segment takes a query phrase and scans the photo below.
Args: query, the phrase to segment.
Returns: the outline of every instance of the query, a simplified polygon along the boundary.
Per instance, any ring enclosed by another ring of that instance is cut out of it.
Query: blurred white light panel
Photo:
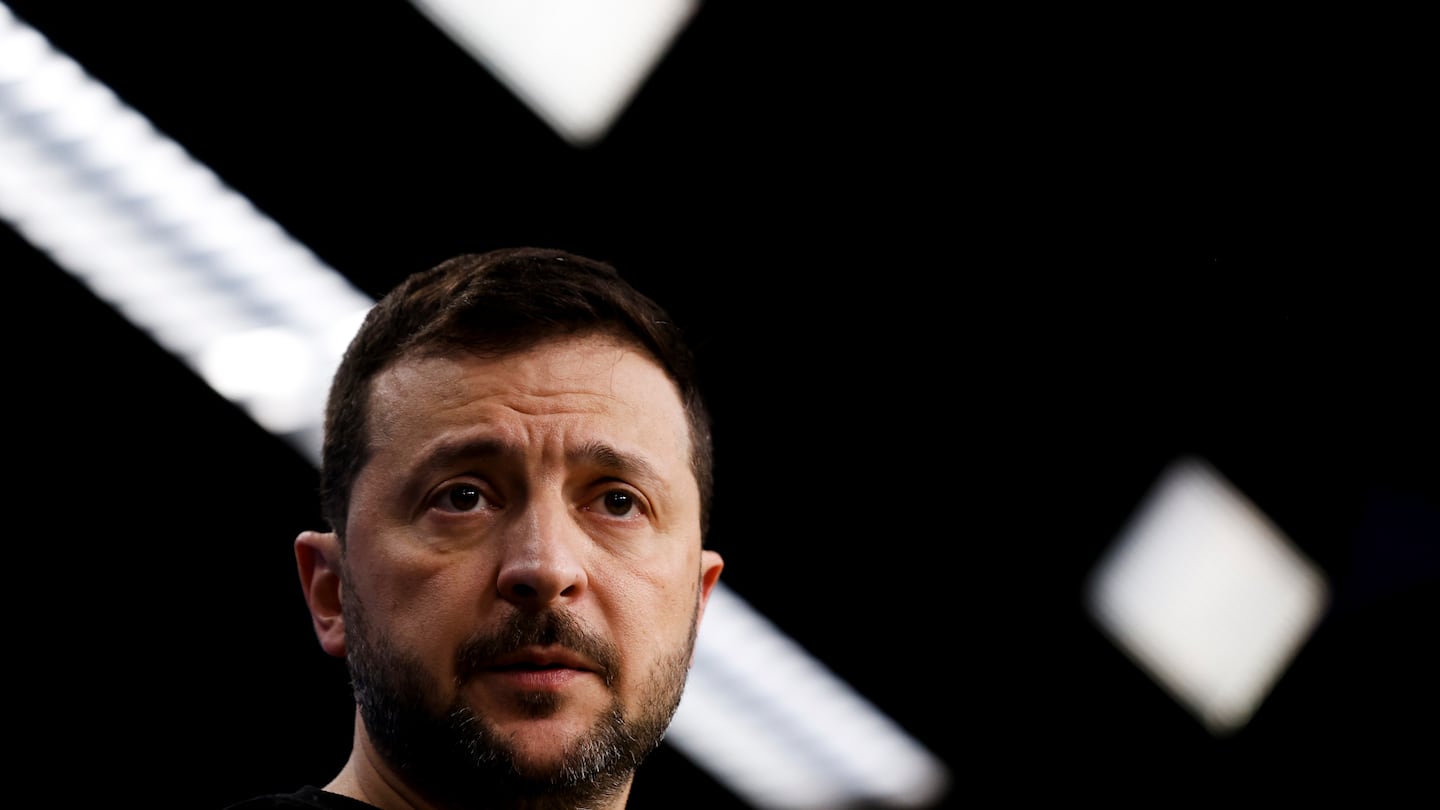
[[[412,0],[413,5],[503,84],[564,139],[576,147],[589,147],[603,138],[698,9],[700,0]]]
[[[1326,574],[1307,557],[1257,507],[1203,459],[1186,456],[1167,468],[1089,576],[1085,595],[1089,615],[1113,641],[1218,738],[1232,734],[1246,725],[1320,621],[1331,599]]]
[[[374,302],[260,212],[0,4],[0,218],[182,360],[212,387],[318,465],[324,395],[344,347]],[[853,807],[860,800],[895,807],[928,807],[946,785],[946,767],[721,584],[717,588],[699,639],[695,666],[670,741],[756,807],[781,809]]]
[[[373,302],[196,161],[31,28],[0,5],[0,217],[141,328],[264,426],[311,456],[317,453],[327,373],[338,363],[341,347],[335,333],[353,330]]]

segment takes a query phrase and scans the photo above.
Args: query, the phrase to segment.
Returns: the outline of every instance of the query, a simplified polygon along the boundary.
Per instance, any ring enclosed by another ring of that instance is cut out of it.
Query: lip
[[[528,648],[493,659],[480,669],[479,675],[486,680],[508,684],[512,687],[529,691],[551,691],[560,689],[578,679],[590,674],[597,674],[598,667],[585,657],[565,648],[548,647],[544,648]]]

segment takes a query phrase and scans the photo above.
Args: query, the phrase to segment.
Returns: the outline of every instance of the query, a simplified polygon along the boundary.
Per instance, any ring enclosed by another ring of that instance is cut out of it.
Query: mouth
[[[478,669],[478,673],[482,679],[503,685],[509,688],[527,691],[557,691],[588,675],[599,675],[599,667],[593,662],[569,650],[558,648],[528,648],[491,659]]]
[[[567,669],[591,672],[597,670],[596,664],[568,649],[557,647],[529,648],[498,656],[485,664],[484,669],[495,671],[527,671]]]
[[[486,668],[487,671],[504,672],[516,672],[539,671],[566,669],[574,669],[576,668],[557,663],[537,663],[521,662],[519,663],[501,665],[497,665]]]

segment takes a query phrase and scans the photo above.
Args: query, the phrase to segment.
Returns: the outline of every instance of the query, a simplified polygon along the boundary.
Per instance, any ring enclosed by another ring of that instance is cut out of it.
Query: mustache
[[[612,685],[620,665],[619,650],[615,644],[589,631],[570,613],[558,611],[548,611],[541,613],[513,612],[499,629],[478,632],[465,641],[456,652],[456,678],[463,683],[488,667],[494,659],[531,646],[559,646],[584,656],[594,662],[607,686]]]

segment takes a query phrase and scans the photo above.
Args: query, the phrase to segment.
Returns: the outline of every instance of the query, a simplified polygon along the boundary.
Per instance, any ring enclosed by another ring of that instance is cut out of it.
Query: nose
[[[497,584],[501,598],[525,610],[541,610],[563,601],[572,601],[584,592],[587,583],[583,554],[586,536],[560,498],[529,503],[511,525],[505,542],[504,555],[497,577]]]

